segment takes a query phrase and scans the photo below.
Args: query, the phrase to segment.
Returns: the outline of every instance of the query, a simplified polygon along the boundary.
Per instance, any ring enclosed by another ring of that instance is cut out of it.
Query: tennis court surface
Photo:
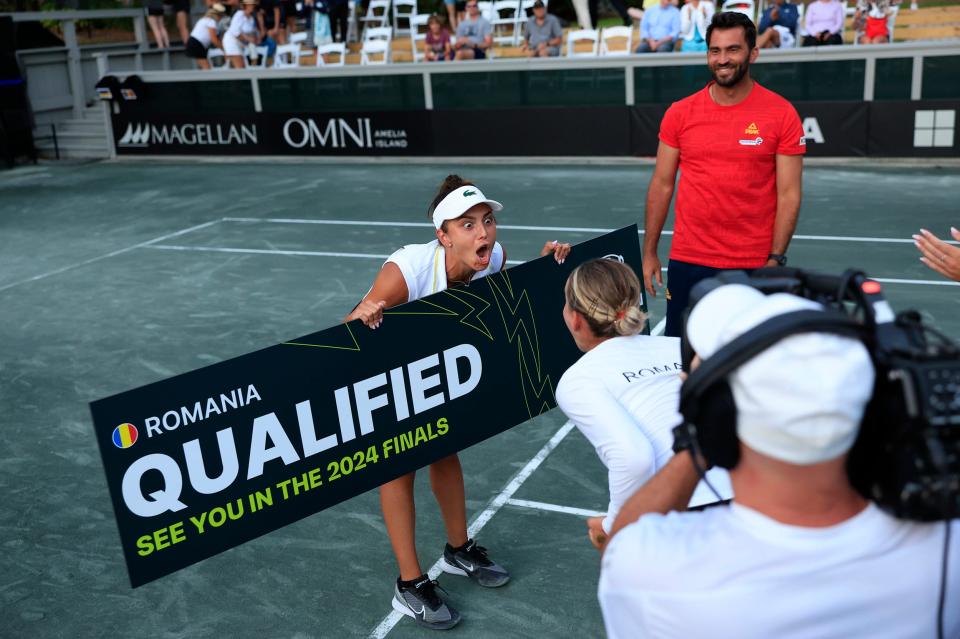
[[[24,167],[0,175],[0,401],[3,435],[0,463],[0,637],[413,637],[427,633],[391,611],[392,584],[397,572],[381,518],[376,490],[135,590],[130,590],[87,402],[334,325],[366,292],[384,257],[403,244],[428,241],[434,236],[425,209],[445,174],[459,171],[505,205],[497,235],[512,262],[534,258],[546,240],[578,242],[643,219],[643,201],[652,166],[579,166],[331,165],[254,161],[228,164],[113,163]],[[465,619],[452,633],[462,637],[586,637],[604,634],[596,593],[599,557],[588,541],[583,519],[607,504],[606,472],[587,441],[555,410],[463,452],[470,530],[513,575],[511,583],[498,590],[481,589],[464,578],[445,575],[439,581]],[[854,265],[882,281],[893,309],[919,308],[934,327],[960,340],[960,288],[923,266],[909,236],[924,226],[944,238],[960,221],[960,169],[807,166],[799,229],[790,251],[790,264],[835,273]],[[440,556],[445,539],[440,516],[424,475],[417,483],[418,547],[425,570]],[[653,326],[663,317],[663,296],[650,301]],[[664,236],[659,255],[666,264],[670,236]],[[495,406],[481,419],[497,419]]]

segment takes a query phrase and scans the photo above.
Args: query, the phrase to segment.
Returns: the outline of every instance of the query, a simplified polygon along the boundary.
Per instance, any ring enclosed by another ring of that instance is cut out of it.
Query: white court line
[[[340,225],[347,226],[405,227],[434,228],[431,223],[370,221],[366,220],[326,220],[291,218],[224,217],[221,221],[228,222],[242,222],[288,224]],[[874,237],[818,235],[794,235],[792,239],[820,241],[853,242],[898,243],[914,243],[913,239]],[[617,229],[610,228],[542,226],[512,225],[498,224],[498,229],[509,230],[599,233],[608,233]],[[664,230],[662,235],[672,235],[674,231]],[[949,244],[960,245],[960,242],[949,240]],[[644,234],[644,230],[640,228],[639,233]]]
[[[143,242],[96,257],[62,267],[51,271],[9,284],[0,287],[0,292],[19,285],[32,282],[65,272],[69,270],[83,266],[128,252],[139,248],[143,248],[162,241],[208,227],[222,222],[218,219],[154,238],[150,240]]]
[[[473,520],[468,529],[468,538],[474,538],[477,534],[504,505],[510,500],[512,496],[543,462],[575,426],[570,422],[566,422],[540,450],[511,480],[478,516]],[[404,616],[396,611],[391,611],[368,636],[372,639],[383,639]],[[428,571],[429,579],[436,579],[441,572],[442,556]]]
[[[541,502],[516,499],[510,499],[505,503],[515,506],[546,511],[568,514],[585,517],[603,516],[607,514],[602,512],[572,507],[563,506]]]
[[[371,259],[386,260],[390,255],[342,252],[308,251],[219,247],[171,245],[153,244],[149,242],[113,253],[124,252],[138,247],[162,250],[208,252],[216,252],[245,254],[303,256]],[[946,286],[960,286],[959,282],[906,279],[869,278],[882,283]],[[523,264],[522,260],[507,260],[507,265],[514,265]],[[114,254],[109,254],[95,259],[102,259]],[[667,272],[667,267],[662,267],[661,271]],[[165,238],[159,238],[153,242]]]
[[[145,248],[161,250],[188,251],[235,253],[240,254],[255,254],[322,257],[356,258],[385,260],[390,256],[385,254],[376,254],[341,252],[309,251],[241,248],[194,246],[168,245],[159,245],[155,244]],[[507,265],[515,265],[523,263],[519,260],[507,260]]]
[[[655,325],[650,334],[654,336],[662,335],[665,329],[666,318],[664,317]]]

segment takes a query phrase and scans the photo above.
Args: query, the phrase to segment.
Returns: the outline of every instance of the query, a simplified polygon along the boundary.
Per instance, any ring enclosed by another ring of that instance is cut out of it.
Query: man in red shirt
[[[708,67],[714,79],[702,90],[671,105],[661,123],[655,170],[647,192],[643,260],[644,284],[649,295],[656,296],[655,284],[664,286],[657,248],[673,194],[677,170],[681,170],[675,209],[674,233],[668,268],[666,336],[679,336],[691,286],[723,269],[753,269],[786,263],[786,251],[796,226],[801,198],[802,155],[805,151],[804,131],[796,111],[788,101],[751,79],[748,67],[757,60],[756,29],[751,20],[739,12],[716,13],[706,32]]]

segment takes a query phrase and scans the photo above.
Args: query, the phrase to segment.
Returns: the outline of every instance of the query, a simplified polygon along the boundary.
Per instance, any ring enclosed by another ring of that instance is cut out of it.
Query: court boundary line
[[[360,226],[417,228],[435,228],[432,224],[424,222],[401,222],[366,220],[357,220],[289,218],[265,218],[229,216],[221,218],[223,222],[286,224]],[[792,240],[874,243],[914,243],[913,238],[900,238],[857,236],[814,235],[799,234],[792,236]],[[590,233],[608,233],[618,229],[610,228],[543,226],[498,224],[498,229],[509,230]],[[960,246],[960,242],[953,240],[944,240],[950,244]],[[664,230],[661,235],[673,235],[673,230]],[[638,229],[639,234],[645,234],[644,229]]]
[[[573,422],[567,421],[543,446],[488,504],[484,510],[479,513],[470,524],[467,531],[469,538],[474,538],[543,462],[553,451],[574,427]],[[406,616],[392,609],[371,632],[368,636],[372,639],[382,639]],[[442,555],[431,567],[428,571],[429,579],[436,579],[442,571],[441,565]]]
[[[605,512],[559,505],[543,502],[529,500],[515,499],[512,498],[507,500],[507,505],[530,509],[567,514],[584,517],[606,516]]]
[[[158,250],[209,252],[217,252],[239,254],[274,255],[321,257],[332,257],[386,260],[390,255],[316,251],[300,251],[288,250],[197,246],[150,244],[151,245],[141,247]],[[869,277],[879,283],[892,284],[948,286],[960,286],[960,282],[930,280]],[[512,266],[524,263],[522,260],[507,260],[506,264]],[[661,271],[666,272],[668,267],[662,267]]]
[[[213,220],[164,235],[98,256],[62,267],[12,283],[0,286],[0,293],[20,285],[37,281],[77,268],[113,257],[169,239],[218,224],[222,222],[222,218]]]

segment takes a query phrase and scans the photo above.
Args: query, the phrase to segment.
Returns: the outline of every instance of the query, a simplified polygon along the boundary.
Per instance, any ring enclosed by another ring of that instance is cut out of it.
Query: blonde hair
[[[629,266],[611,259],[594,259],[579,265],[570,275],[565,286],[566,301],[569,307],[583,315],[595,337],[609,337],[634,335],[642,331],[648,316],[639,308],[641,291],[639,279]]]

